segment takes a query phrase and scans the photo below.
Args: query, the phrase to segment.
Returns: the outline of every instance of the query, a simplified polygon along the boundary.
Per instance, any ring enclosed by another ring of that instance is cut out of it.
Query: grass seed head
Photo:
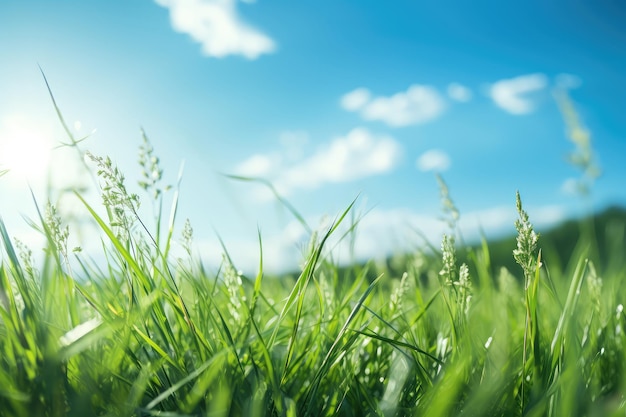
[[[531,277],[537,265],[536,266],[537,259],[535,253],[537,246],[539,235],[534,231],[527,212],[523,210],[521,198],[518,191],[516,194],[516,204],[519,217],[515,222],[515,226],[518,233],[516,241],[517,241],[517,247],[513,251],[514,258],[518,264],[522,267],[525,277]]]

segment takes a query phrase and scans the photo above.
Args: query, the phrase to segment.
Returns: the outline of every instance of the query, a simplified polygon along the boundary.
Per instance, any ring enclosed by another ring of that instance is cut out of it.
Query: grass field
[[[596,262],[598,242],[584,222],[570,259],[554,261],[541,255],[542,240],[535,232],[519,195],[510,202],[518,207],[517,243],[509,249],[516,268],[493,268],[487,242],[473,249],[455,243],[457,212],[441,182],[450,229],[439,247],[406,255],[394,272],[371,263],[346,267],[332,262],[327,243],[337,237],[339,225],[349,222],[350,205],[324,233],[312,235],[299,273],[291,277],[265,277],[262,261],[255,276],[242,276],[226,254],[218,273],[209,273],[193,253],[193,231],[188,221],[180,231],[158,211],[156,228],[150,231],[137,213],[139,198],[127,191],[123,176],[109,159],[91,155],[101,187],[103,208],[97,210],[77,195],[102,233],[104,266],[68,247],[68,227],[51,203],[41,207],[39,221],[32,225],[47,237],[44,261],[36,261],[31,249],[10,236],[7,225],[0,222],[2,261],[0,268],[0,416],[363,416],[622,416],[626,414],[626,345],[624,303],[626,299],[623,233],[601,247],[618,257],[608,264]],[[158,208],[163,204],[162,172],[147,139],[142,145],[140,163],[146,174],[142,185]],[[188,256],[181,258],[171,254],[172,240],[180,240]],[[177,194],[175,189],[171,211],[176,211]]]

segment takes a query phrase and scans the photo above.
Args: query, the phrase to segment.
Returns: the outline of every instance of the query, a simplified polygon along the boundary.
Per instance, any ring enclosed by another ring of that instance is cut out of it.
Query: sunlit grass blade
[[[198,368],[191,372],[185,377],[160,394],[145,406],[144,411],[150,412],[160,403],[169,397],[173,395],[185,385],[201,376],[205,371],[210,370],[210,373],[205,378],[213,379],[219,376],[220,367],[223,363],[226,351],[222,351],[222,353],[214,356],[208,361],[200,365]],[[163,414],[157,411],[156,415],[161,415]]]
[[[584,258],[580,258],[577,266],[571,281],[565,305],[559,319],[558,324],[550,345],[550,349],[552,356],[552,369],[554,369],[561,355],[560,351],[563,345],[564,337],[564,333],[568,331],[569,325],[576,317],[575,309],[580,297],[581,287],[583,282],[588,261]]]
[[[353,201],[335,221],[331,225],[313,250],[284,307],[269,344],[272,345],[277,333],[278,327],[281,319],[292,305],[295,303],[296,307],[294,322],[289,343],[281,382],[284,382],[294,350],[301,318],[305,295],[308,285],[322,256],[326,241],[327,241],[353,207],[355,201]]]
[[[332,365],[337,356],[342,350],[347,350],[357,338],[351,338],[344,344],[341,343],[345,335],[349,330],[349,326],[360,311],[363,304],[375,287],[382,276],[380,276],[373,280],[366,290],[358,300],[321,363],[314,377],[310,388],[308,389],[301,408],[302,412],[306,415],[310,413],[310,407],[309,402],[315,397],[324,376]]]
[[[76,194],[77,198],[80,200],[101,229],[106,235],[132,271],[139,276],[145,275],[143,271],[132,255],[127,249],[125,245],[122,243],[111,229],[106,223],[86,201],[80,194]]]

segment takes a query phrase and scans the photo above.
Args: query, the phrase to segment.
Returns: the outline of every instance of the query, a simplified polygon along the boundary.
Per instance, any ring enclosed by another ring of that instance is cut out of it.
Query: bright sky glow
[[[0,212],[15,235],[29,235],[22,214],[34,217],[29,184],[42,201],[49,172],[57,189],[93,185],[76,150],[57,146],[68,139],[58,120],[39,69],[43,68],[62,113],[78,139],[97,129],[79,146],[101,156],[109,155],[126,175],[128,188],[139,195],[137,153],[141,141],[140,130],[144,128],[163,164],[166,183],[175,183],[181,161],[185,162],[178,219],[191,218],[200,255],[213,267],[221,261],[220,234],[239,268],[250,271],[258,262],[257,229],[262,231],[266,267],[280,269],[294,267],[309,236],[261,183],[229,181],[223,173],[268,179],[315,229],[344,209],[357,196],[361,220],[355,256],[376,256],[416,246],[415,228],[423,231],[437,246],[443,227],[435,172],[443,176],[461,213],[461,223],[469,238],[481,229],[492,235],[514,233],[515,191],[519,190],[534,223],[545,225],[580,211],[589,204],[596,209],[626,202],[626,119],[623,113],[626,90],[626,6],[619,2],[546,1],[466,2],[447,0],[364,2],[360,0],[301,2],[289,0],[176,0],[87,2],[79,0],[8,0],[0,2],[0,170],[10,168],[13,173],[0,177]],[[572,99],[584,129],[588,130],[603,175],[594,183],[589,200],[583,203],[578,192],[581,172],[566,162],[574,147],[553,95],[555,89],[565,90]],[[81,208],[66,191],[62,200],[65,212],[77,213]],[[149,203],[144,206],[148,217],[152,216]]]
[[[47,134],[43,132],[36,126],[29,126],[26,117],[11,115],[3,120],[0,132],[0,168],[9,170],[9,176],[19,180],[26,180],[37,183],[45,182],[53,143],[52,138]]]

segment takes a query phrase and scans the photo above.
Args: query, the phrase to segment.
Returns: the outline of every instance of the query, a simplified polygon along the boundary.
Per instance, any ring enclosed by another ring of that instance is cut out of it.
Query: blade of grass
[[[361,296],[355,305],[340,331],[334,341],[319,367],[305,396],[300,410],[303,415],[310,415],[311,411],[310,403],[311,399],[315,397],[321,383],[322,379],[334,362],[339,351],[341,342],[344,336],[349,329],[350,325],[356,316],[361,310],[363,304],[383,276],[381,275],[372,281],[366,290]],[[343,346],[344,350],[350,345],[347,344]]]

